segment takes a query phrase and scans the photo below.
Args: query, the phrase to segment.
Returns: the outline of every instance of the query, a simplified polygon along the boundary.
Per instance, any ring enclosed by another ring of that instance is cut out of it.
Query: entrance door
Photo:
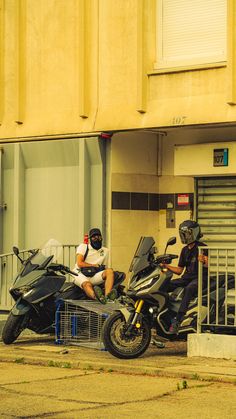
[[[5,144],[2,159],[2,200],[7,206],[7,210],[3,214],[3,223],[0,235],[2,242],[1,254],[11,252],[13,244],[23,249],[40,247],[47,241],[52,238],[64,244],[76,244],[83,241],[84,234],[93,226],[103,229],[105,216],[105,146],[98,137],[88,138],[40,141],[10,144]]]

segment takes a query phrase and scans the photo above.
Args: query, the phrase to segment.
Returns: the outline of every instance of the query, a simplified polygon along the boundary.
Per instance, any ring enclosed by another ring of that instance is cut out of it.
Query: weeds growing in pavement
[[[54,360],[49,360],[48,362],[48,366],[51,367],[60,367],[60,363],[53,361]]]
[[[200,376],[196,373],[192,375],[192,379],[196,380],[200,380]]]
[[[67,363],[64,363],[60,366],[63,368],[68,368],[68,369],[72,368],[71,363],[69,362],[65,362]]]
[[[188,384],[186,380],[183,380],[182,383],[177,383],[177,388],[178,392],[179,390],[183,390],[188,388]]]
[[[20,364],[24,364],[25,360],[23,357],[21,358],[16,358],[14,362]]]

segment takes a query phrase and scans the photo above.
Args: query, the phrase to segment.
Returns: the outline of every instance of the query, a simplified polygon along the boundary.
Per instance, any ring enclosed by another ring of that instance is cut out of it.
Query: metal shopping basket
[[[97,301],[63,300],[59,305],[56,314],[55,324],[56,326],[56,343],[66,345],[76,345],[99,349],[105,349],[102,340],[102,328],[106,319],[119,305],[119,303],[113,302],[103,305]]]

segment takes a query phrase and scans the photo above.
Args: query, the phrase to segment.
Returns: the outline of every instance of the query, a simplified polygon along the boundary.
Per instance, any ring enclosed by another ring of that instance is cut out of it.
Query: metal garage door
[[[214,246],[218,247],[223,246],[236,246],[236,177],[216,177],[214,178],[200,178],[196,180],[197,201],[196,210],[196,217],[201,227],[204,236],[203,240],[210,246]]]

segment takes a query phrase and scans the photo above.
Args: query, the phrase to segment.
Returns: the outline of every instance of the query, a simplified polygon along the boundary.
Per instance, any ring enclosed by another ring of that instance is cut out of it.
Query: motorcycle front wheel
[[[127,325],[124,317],[121,312],[116,312],[109,317],[104,324],[103,331],[103,342],[106,349],[114,356],[118,358],[127,359],[137,358],[144,353],[147,349],[150,343],[151,337],[151,330],[145,318],[143,318],[141,326],[133,331],[127,337],[126,331]]]
[[[14,342],[19,336],[22,331],[26,328],[26,316],[29,314],[17,315],[17,316],[10,313],[4,326],[2,334],[2,339],[5,344],[10,344]]]

